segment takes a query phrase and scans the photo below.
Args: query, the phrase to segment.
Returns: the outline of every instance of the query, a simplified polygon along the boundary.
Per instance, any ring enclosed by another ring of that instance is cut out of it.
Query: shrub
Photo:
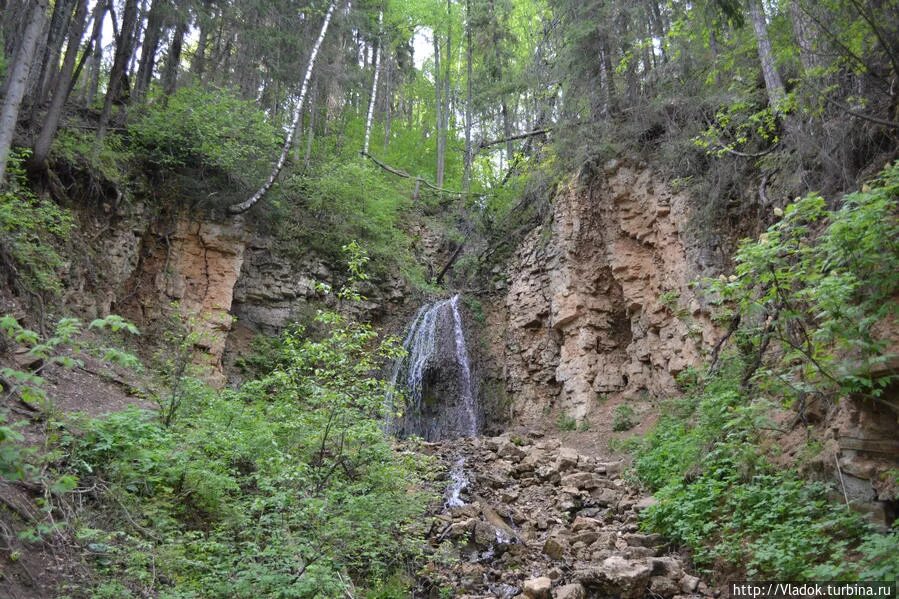
[[[626,404],[621,404],[615,408],[613,416],[612,429],[617,432],[627,431],[633,428],[636,424],[633,408]]]
[[[307,338],[300,328],[284,334],[280,356],[270,373],[237,389],[219,392],[186,386],[177,418],[164,425],[164,415],[134,409],[81,423],[84,434],[67,436],[68,468],[87,482],[109,490],[97,498],[118,519],[82,533],[107,547],[96,566],[107,576],[136,589],[146,580],[164,581],[159,597],[217,597],[226,598],[342,596],[349,582],[373,589],[373,596],[401,596],[402,573],[424,539],[415,524],[427,498],[420,490],[421,458],[395,452],[380,424],[387,384],[372,377],[382,356],[393,351],[391,344],[379,350],[373,328],[331,312],[320,312],[317,318],[325,333],[321,338]],[[353,281],[363,280],[364,253],[350,246]],[[345,302],[359,298],[351,287],[339,292]]]
[[[577,426],[577,420],[573,417],[569,415],[565,414],[560,414],[557,420],[557,426],[559,430],[566,431],[572,431],[576,430]]]
[[[28,154],[24,152],[13,152],[8,162],[8,184],[0,193],[0,264],[17,285],[34,294],[48,293],[56,294],[61,291],[60,271],[64,266],[64,261],[58,250],[73,227],[74,220],[71,214],[48,199],[35,195],[28,186],[22,166]]]
[[[264,114],[253,102],[243,101],[228,89],[208,89],[197,86],[182,87],[165,101],[158,100],[150,104],[145,112],[130,125],[129,131],[135,143],[150,162],[159,167],[170,169],[187,166],[215,169],[247,185],[253,184],[258,173],[264,172],[277,151],[279,140],[275,127],[267,121]]]
[[[796,471],[772,465],[761,446],[761,431],[771,427],[768,417],[773,400],[789,404],[808,395],[825,398],[849,392],[878,396],[891,377],[872,378],[869,369],[887,359],[883,344],[873,336],[874,325],[895,314],[899,264],[897,204],[899,193],[899,165],[893,165],[861,192],[847,196],[839,210],[828,210],[822,197],[813,194],[799,200],[778,215],[784,217],[757,240],[743,242],[736,257],[736,274],[711,283],[729,317],[739,315],[740,327],[732,334],[737,348],[726,350],[711,374],[692,373],[684,383],[689,394],[684,399],[670,402],[656,427],[638,444],[633,471],[654,492],[660,503],[644,512],[644,527],[666,534],[691,549],[698,565],[710,569],[721,563],[744,569],[750,578],[873,580],[888,580],[898,572],[899,535],[872,532],[857,514],[828,500],[828,487],[822,483],[802,480]]]

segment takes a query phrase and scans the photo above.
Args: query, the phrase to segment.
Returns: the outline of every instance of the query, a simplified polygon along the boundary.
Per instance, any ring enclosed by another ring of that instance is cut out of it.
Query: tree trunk
[[[388,61],[385,67],[385,112],[384,135],[384,146],[385,150],[389,146],[392,120],[393,103],[392,96],[393,92],[392,85],[393,66],[388,57]]]
[[[762,4],[762,0],[749,0],[749,10],[757,42],[758,52],[767,92],[770,107],[776,109],[785,95],[784,87],[780,76],[776,68],[774,56],[769,38],[766,17]]]
[[[104,16],[107,8],[108,0],[97,0],[94,6],[89,22],[93,23],[92,32],[83,49],[73,73],[66,93],[68,98],[72,93],[85,65],[92,56],[95,45],[99,43],[99,38],[103,23]]]
[[[442,187],[444,176],[445,138],[442,134],[443,118],[443,112],[444,108],[442,100],[442,93],[443,89],[442,80],[442,74],[440,66],[440,50],[438,36],[435,30],[433,36],[435,68],[434,76],[435,82],[436,131],[437,129],[436,141],[437,147],[435,180],[438,187]]]
[[[117,100],[131,53],[131,47],[135,29],[137,25],[137,0],[125,0],[125,4],[121,19],[120,30],[116,44],[116,49],[103,106],[98,125],[97,136],[98,147],[104,138],[107,130],[112,111],[113,102]]]
[[[800,62],[803,66],[803,70],[807,73],[820,65],[820,61],[815,53],[814,48],[815,25],[800,5],[798,0],[791,0],[790,5],[790,14],[794,37],[798,47]]]
[[[310,98],[310,110],[309,123],[307,131],[305,154],[303,163],[304,165],[304,169],[308,170],[310,164],[315,132],[317,108],[316,104],[317,92],[317,87],[312,89],[312,94]]]
[[[374,71],[373,80],[369,102],[365,133],[364,139],[363,152],[367,154],[369,150],[370,138],[374,112],[377,95],[377,87],[380,74],[381,56],[381,49],[382,41],[379,39],[376,43],[374,62]],[[379,27],[379,36],[381,35],[381,31],[383,24],[383,9],[379,13],[378,25]]]
[[[466,91],[465,120],[465,148],[463,182],[463,191],[467,193],[470,191],[471,183],[471,176],[473,155],[471,134],[472,128],[472,105],[473,101],[472,84],[473,69],[472,60],[472,39],[471,16],[471,0],[466,0]]]
[[[178,74],[180,66],[184,38],[188,31],[187,15],[180,17],[173,35],[173,39],[166,60],[166,62],[162,76],[162,85],[165,96],[171,96],[175,91],[177,86]]]
[[[198,80],[202,81],[205,64],[205,57],[209,34],[209,24],[211,15],[207,14],[209,1],[205,0],[202,8],[198,13],[197,19],[199,27],[197,47],[191,61],[190,71]]]
[[[80,43],[85,29],[88,9],[88,0],[79,0],[71,27],[63,64],[55,83],[55,87],[50,104],[41,129],[35,142],[30,160],[31,166],[39,168],[44,165],[59,124],[65,103],[68,97],[76,60],[80,49]]]
[[[59,57],[62,51],[62,46],[65,40],[65,32],[72,13],[73,0],[56,0],[50,22],[49,30],[40,70],[35,89],[33,107],[34,111],[45,104],[49,95],[54,76],[59,64]]]
[[[161,33],[165,23],[168,4],[167,0],[154,0],[148,14],[147,23],[143,40],[141,44],[142,52],[134,84],[133,94],[135,100],[139,101],[145,94],[149,88],[152,78],[155,65],[155,59],[159,44]]]
[[[15,132],[20,105],[25,92],[37,42],[42,27],[47,6],[47,0],[36,0],[34,4],[14,62],[8,76],[9,80],[0,115],[0,186],[4,183],[7,163],[10,149]]]
[[[107,0],[104,4],[104,11],[100,13],[100,18],[94,22],[93,48],[90,57],[90,78],[86,90],[86,94],[84,100],[87,107],[94,103],[99,87],[99,81],[102,64],[103,49],[102,46],[102,23],[105,17],[105,10],[112,10],[111,0]]]
[[[286,138],[278,160],[268,179],[259,190],[244,202],[230,206],[227,211],[231,214],[240,214],[252,208],[268,191],[274,183],[283,167],[291,148],[297,123],[302,114],[305,99],[317,55],[324,39],[338,0],[332,0],[325,16],[320,33],[312,49],[301,86],[299,99],[295,108],[291,125],[287,130]]]

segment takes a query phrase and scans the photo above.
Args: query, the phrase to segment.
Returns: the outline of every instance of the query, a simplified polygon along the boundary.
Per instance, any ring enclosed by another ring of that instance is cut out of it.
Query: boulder
[[[527,580],[523,586],[523,594],[530,599],[549,599],[552,583],[551,579],[544,576]]]
[[[579,460],[579,455],[574,449],[563,447],[558,450],[558,457],[555,465],[557,472],[565,472],[576,468]]]
[[[577,571],[575,577],[587,587],[594,588],[605,594],[620,595],[622,599],[637,599],[643,596],[650,581],[652,570],[651,566],[645,562],[629,560],[618,555],[614,555],[605,559],[600,566]]]
[[[544,543],[542,550],[544,554],[545,554],[554,560],[558,560],[562,558],[565,548],[561,541],[554,537],[549,537]]]
[[[586,592],[583,586],[579,583],[574,583],[572,584],[568,584],[558,587],[553,594],[554,599],[586,599]]]
[[[597,474],[589,472],[578,472],[562,476],[561,483],[564,486],[572,486],[578,489],[587,490],[595,489],[602,486],[602,478]]]
[[[652,507],[658,504],[658,500],[651,496],[649,497],[645,497],[641,499],[634,503],[633,507],[636,511],[640,512],[650,507]]]

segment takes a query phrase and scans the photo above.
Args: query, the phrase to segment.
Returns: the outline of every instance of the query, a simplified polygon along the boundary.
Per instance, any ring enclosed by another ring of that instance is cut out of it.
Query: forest
[[[734,581],[849,581],[899,583],[899,0],[0,0],[0,598],[81,598],[520,597],[550,599],[731,596]]]

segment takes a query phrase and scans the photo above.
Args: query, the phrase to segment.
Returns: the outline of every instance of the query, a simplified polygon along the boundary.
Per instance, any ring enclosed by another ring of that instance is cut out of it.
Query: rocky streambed
[[[429,560],[422,574],[420,597],[571,599],[614,596],[629,599],[644,597],[709,597],[717,594],[688,570],[687,560],[670,549],[661,536],[639,532],[638,514],[653,502],[621,479],[621,463],[583,455],[535,432],[524,435],[508,433],[498,437],[466,439],[424,444],[425,450],[439,457],[447,466],[443,506],[435,508],[429,534]]]

